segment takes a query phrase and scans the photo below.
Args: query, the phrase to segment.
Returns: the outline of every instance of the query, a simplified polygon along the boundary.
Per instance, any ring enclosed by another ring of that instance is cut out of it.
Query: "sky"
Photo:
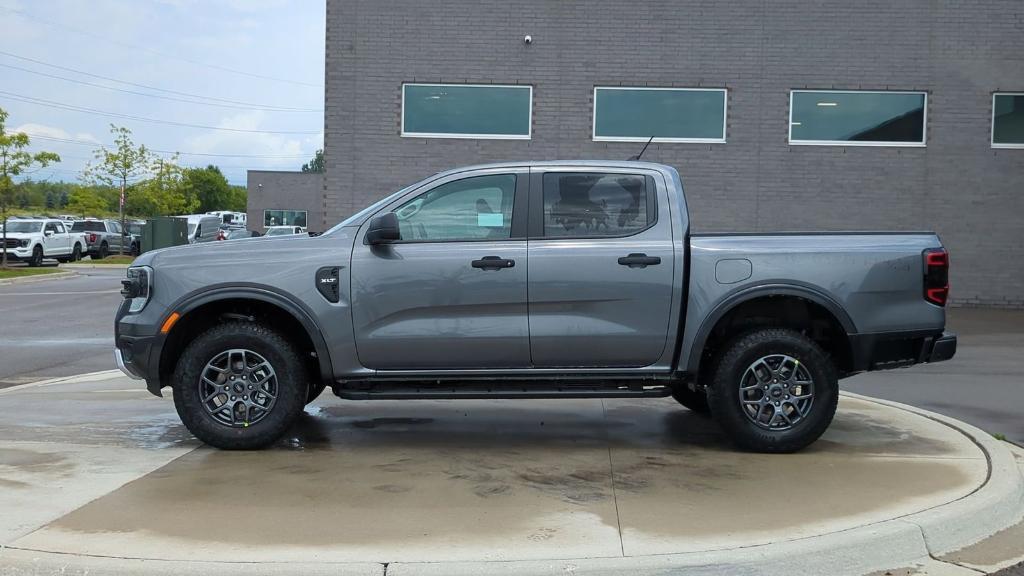
[[[130,128],[136,141],[166,157],[180,151],[179,165],[192,166],[218,165],[232,184],[245,184],[247,169],[298,170],[323,144],[324,0],[0,0],[0,107],[8,111],[7,131],[23,131],[33,136],[31,151],[51,150],[63,157],[60,163],[31,175],[36,179],[75,181],[100,144],[111,145],[110,123]]]

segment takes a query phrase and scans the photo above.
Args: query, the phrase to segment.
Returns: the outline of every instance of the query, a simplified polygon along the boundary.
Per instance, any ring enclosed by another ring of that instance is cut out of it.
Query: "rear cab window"
[[[534,228],[534,235],[546,238],[590,238],[630,236],[648,228],[656,222],[657,216],[654,179],[641,174],[586,172],[547,172],[542,177],[543,199],[542,226]]]

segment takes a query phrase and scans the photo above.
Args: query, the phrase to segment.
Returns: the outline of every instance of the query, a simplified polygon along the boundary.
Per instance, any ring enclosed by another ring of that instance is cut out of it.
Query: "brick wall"
[[[323,174],[288,171],[272,171],[252,170],[247,172],[247,217],[249,229],[264,232],[264,209],[297,210],[307,210],[307,230],[314,232],[321,232],[327,229],[324,225],[323,194]]]
[[[1024,3],[1019,0],[825,0],[812,3],[801,0],[593,0],[582,2],[547,0],[327,0],[325,131],[326,176],[322,195],[324,227],[404,185],[442,169],[481,162],[526,159],[625,158],[638,152],[640,145],[591,141],[593,85],[724,87],[729,90],[726,144],[652,144],[644,158],[676,166],[682,174],[695,231],[847,230],[852,229],[936,230],[951,250],[953,295],[958,303],[1024,308],[1024,150],[992,150],[989,145],[992,91],[1024,91]],[[821,147],[787,145],[789,90],[794,88],[923,90],[928,92],[927,148]],[[400,138],[400,85],[408,81],[533,84],[533,138],[527,141]]]

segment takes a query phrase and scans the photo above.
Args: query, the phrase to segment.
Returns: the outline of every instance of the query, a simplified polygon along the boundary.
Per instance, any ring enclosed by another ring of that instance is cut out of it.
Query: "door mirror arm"
[[[396,241],[401,240],[401,234],[399,226],[399,222],[396,214],[391,211],[370,220],[367,231],[365,235],[365,240],[367,244],[374,245],[387,244]]]

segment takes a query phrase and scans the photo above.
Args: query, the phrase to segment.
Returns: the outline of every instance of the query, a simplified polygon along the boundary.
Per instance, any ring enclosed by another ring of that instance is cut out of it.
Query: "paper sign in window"
[[[502,213],[478,213],[478,227],[504,227],[504,218]]]

